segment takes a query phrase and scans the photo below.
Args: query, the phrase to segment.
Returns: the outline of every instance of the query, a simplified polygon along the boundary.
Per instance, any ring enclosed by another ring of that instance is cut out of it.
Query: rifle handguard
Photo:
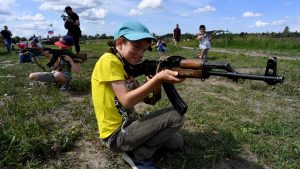
[[[203,72],[202,70],[186,69],[179,68],[177,67],[172,67],[174,68],[170,68],[170,70],[175,71],[179,72],[178,73],[177,77],[182,78],[203,78],[204,76],[203,77]]]
[[[174,67],[168,68],[173,71],[177,71],[178,73],[177,77],[184,78],[204,78],[203,69],[203,63],[205,62],[199,59],[182,59],[181,61],[180,59],[179,65],[178,67]]]

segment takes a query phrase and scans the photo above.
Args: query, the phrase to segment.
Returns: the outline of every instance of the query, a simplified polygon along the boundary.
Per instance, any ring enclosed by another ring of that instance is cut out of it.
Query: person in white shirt
[[[210,42],[212,38],[215,34],[216,33],[208,34],[206,31],[205,25],[200,25],[199,28],[199,33],[197,33],[197,40],[199,40],[199,47],[201,51],[200,55],[199,53],[199,58],[206,61],[208,60],[208,52],[211,47],[211,46]]]

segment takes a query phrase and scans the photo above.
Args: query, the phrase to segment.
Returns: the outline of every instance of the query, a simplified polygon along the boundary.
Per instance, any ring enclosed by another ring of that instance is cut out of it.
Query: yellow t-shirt
[[[99,137],[103,139],[111,135],[122,123],[122,117],[115,106],[114,99],[115,95],[109,83],[113,81],[124,80],[127,75],[123,67],[123,63],[114,55],[110,53],[104,53],[97,62],[95,66],[91,77],[92,91],[92,98],[97,121],[98,125],[99,133]]]

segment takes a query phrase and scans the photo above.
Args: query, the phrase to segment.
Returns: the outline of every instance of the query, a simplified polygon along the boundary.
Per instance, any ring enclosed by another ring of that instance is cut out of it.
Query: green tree
[[[289,36],[290,33],[289,28],[290,27],[286,26],[283,31],[283,36]]]

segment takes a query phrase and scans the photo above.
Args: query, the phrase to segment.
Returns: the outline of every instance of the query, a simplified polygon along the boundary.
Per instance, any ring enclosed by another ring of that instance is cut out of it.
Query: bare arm
[[[200,35],[202,34],[197,34],[197,40],[200,40],[206,36],[206,34]]]
[[[118,99],[122,104],[124,107],[128,108],[132,107],[143,100],[146,97],[153,91],[160,86],[162,82],[175,83],[181,82],[185,79],[174,77],[179,73],[174,71],[168,70],[163,70],[157,74],[151,79],[141,86],[131,91],[129,91],[126,87],[125,81],[115,81],[111,83],[112,88]]]
[[[70,56],[66,55],[64,55],[64,60],[70,63],[71,67],[71,71],[75,73],[79,73],[80,71],[80,66],[76,63],[74,62]]]

